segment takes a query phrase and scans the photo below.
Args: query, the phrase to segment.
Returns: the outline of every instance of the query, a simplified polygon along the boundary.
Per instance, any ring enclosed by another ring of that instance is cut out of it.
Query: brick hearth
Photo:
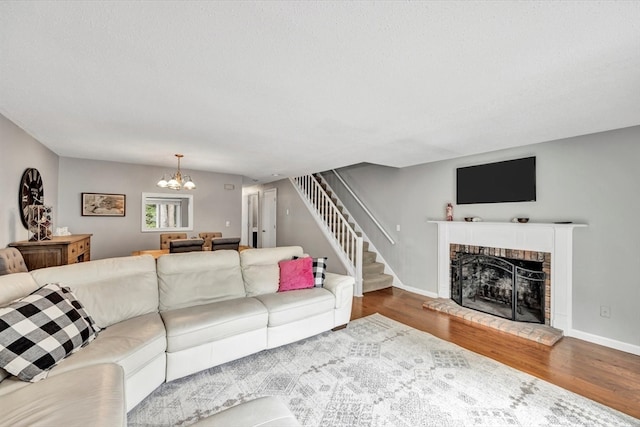
[[[450,315],[459,318],[466,323],[483,328],[496,329],[506,333],[520,337],[549,346],[552,346],[563,337],[563,331],[546,325],[529,323],[517,322],[512,321],[470,309],[460,306],[450,299],[440,298],[428,298],[423,304],[423,308],[439,311]]]

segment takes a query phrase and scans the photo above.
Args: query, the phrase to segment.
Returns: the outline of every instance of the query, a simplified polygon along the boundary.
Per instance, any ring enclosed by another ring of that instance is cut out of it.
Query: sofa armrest
[[[353,277],[349,276],[326,272],[325,275],[324,288],[328,290],[334,294],[336,303],[335,308],[339,309],[347,306],[351,307],[354,291],[355,280]]]

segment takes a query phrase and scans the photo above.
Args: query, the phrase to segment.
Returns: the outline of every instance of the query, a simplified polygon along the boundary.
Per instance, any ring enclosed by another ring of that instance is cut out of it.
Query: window
[[[188,231],[193,230],[193,195],[173,195],[162,193],[142,193],[142,226],[141,231],[145,232],[160,231]]]

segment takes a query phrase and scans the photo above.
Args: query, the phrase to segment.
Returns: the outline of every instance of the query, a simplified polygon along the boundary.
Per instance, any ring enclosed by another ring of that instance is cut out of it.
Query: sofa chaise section
[[[35,281],[40,285],[56,282],[71,289],[100,328],[104,328],[90,345],[65,359],[50,371],[50,376],[90,364],[111,362],[121,365],[125,371],[127,410],[131,409],[165,381],[166,359],[166,334],[164,325],[158,311],[158,288],[155,261],[150,255],[136,257],[114,258],[36,270],[31,273]]]
[[[126,413],[124,375],[123,369],[118,364],[97,364],[64,373],[30,385],[2,397],[2,413],[0,417],[0,427],[50,427],[54,426],[75,427],[109,427],[126,425]]]

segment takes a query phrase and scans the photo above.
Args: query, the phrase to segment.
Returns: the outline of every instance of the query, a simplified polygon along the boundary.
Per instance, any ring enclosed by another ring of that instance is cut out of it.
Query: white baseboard
[[[573,329],[569,331],[564,331],[565,335],[593,343],[640,356],[640,346],[627,343],[596,335]]]
[[[395,282],[393,286],[410,292],[425,296],[432,298],[438,298],[438,296],[437,292],[433,292],[427,291],[423,289],[416,288],[402,284],[397,284]]]

